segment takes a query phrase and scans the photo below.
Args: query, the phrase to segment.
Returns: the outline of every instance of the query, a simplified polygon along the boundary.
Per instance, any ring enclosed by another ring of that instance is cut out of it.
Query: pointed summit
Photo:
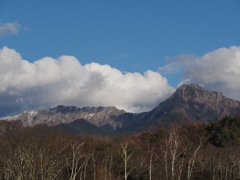
[[[180,86],[179,86],[178,90],[184,90],[188,88],[197,89],[201,89],[206,90],[201,86],[197,84],[191,83],[189,84],[183,84]]]
[[[225,100],[229,100],[231,99],[226,98],[222,93],[208,90],[205,89],[201,86],[197,84],[192,84],[192,83],[190,84],[184,84],[179,87],[172,95],[169,99],[176,98],[180,98],[186,102],[188,101],[192,101],[204,103],[219,103],[219,101]],[[232,100],[231,101],[237,102],[233,100]]]
[[[141,121],[144,122],[142,126],[151,126],[154,130],[154,127],[161,127],[169,125],[170,122],[179,123],[196,122],[207,123],[211,121],[216,121],[225,116],[230,115],[235,115],[240,113],[240,102],[230,99],[222,95],[222,93],[208,90],[206,90],[202,87],[196,84],[183,84],[165,101],[159,104],[156,108],[151,111],[147,113]]]
[[[189,83],[191,84],[183,84],[178,88],[177,88],[176,92],[179,93],[181,93],[189,95],[196,95],[204,93],[209,92],[209,91],[205,89],[201,86],[197,84]]]

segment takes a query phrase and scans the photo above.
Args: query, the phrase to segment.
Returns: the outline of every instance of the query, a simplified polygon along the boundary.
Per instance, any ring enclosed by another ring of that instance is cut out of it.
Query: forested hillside
[[[226,117],[219,121],[206,125],[193,123],[179,126],[173,125],[167,129],[160,129],[155,132],[147,132],[130,137],[124,135],[113,138],[106,138],[86,136],[71,136],[55,130],[46,126],[23,127],[20,122],[14,122],[0,121],[0,179],[7,180],[32,180],[64,179],[75,180],[157,180],[205,180],[209,179],[220,180],[230,180],[239,179],[240,175],[240,143],[239,139],[240,125],[240,116]]]

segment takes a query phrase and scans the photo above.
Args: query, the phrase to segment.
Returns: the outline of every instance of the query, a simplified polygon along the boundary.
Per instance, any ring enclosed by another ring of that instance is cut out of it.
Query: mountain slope
[[[80,108],[73,106],[64,106],[60,105],[58,106],[53,108],[36,111],[26,111],[10,118],[12,120],[21,120],[25,126],[31,126],[39,124],[46,124],[52,126],[54,126],[63,123],[70,123],[78,119],[84,119],[93,124],[100,127],[102,126],[109,125],[113,127],[115,129],[122,126],[122,123],[117,117],[127,112],[118,109],[115,107],[88,107]]]
[[[62,131],[68,134],[77,135],[94,135],[107,136],[114,135],[114,133],[113,129],[111,130],[107,130],[103,128],[97,126],[88,122],[87,120],[83,119],[79,119],[69,123],[63,123],[55,126],[54,129]]]
[[[101,130],[113,130],[118,133],[129,132],[138,132],[146,130],[155,130],[160,127],[165,127],[172,123],[180,123],[194,122],[207,123],[210,121],[216,121],[227,115],[229,116],[233,116],[240,113],[240,102],[228,98],[224,96],[219,92],[206,90],[202,87],[196,84],[184,84],[177,89],[167,100],[161,103],[151,111],[137,114],[132,113],[128,113],[115,107],[90,107],[80,108],[73,106],[58,106],[54,108],[36,111],[27,111],[12,117],[8,120],[21,120],[25,126],[31,126],[39,124],[45,124],[55,126],[63,123],[68,124],[79,119],[83,119],[96,126],[101,128]],[[71,129],[72,127],[74,124],[71,124]]]
[[[178,88],[172,96],[165,101],[161,103],[155,108],[150,112],[142,114],[129,124],[124,128],[129,130],[133,129],[134,131],[138,129],[140,130],[149,129],[156,129],[156,127],[164,127],[169,125],[169,123],[179,123],[196,122],[207,123],[210,121],[216,121],[223,117],[227,115],[235,115],[240,113],[240,102],[230,99],[222,95],[221,93],[207,90],[196,84],[184,84]]]

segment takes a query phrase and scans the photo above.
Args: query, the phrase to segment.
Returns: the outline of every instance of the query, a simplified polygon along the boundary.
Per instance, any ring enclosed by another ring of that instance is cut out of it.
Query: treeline
[[[0,179],[3,180],[111,180],[206,180],[236,180],[240,179],[240,116],[234,117],[226,117],[219,121],[208,125],[198,124],[190,124],[179,126],[172,126],[168,129],[160,129],[156,132],[147,132],[132,137],[122,136],[111,138],[84,136],[73,136],[64,134],[46,126],[24,127],[18,122],[14,122],[0,121]]]

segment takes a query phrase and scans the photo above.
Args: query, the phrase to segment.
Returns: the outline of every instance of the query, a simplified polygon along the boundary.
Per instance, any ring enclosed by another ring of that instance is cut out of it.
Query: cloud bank
[[[17,22],[7,22],[9,23],[1,24],[0,22],[0,37],[4,37],[10,35],[16,35],[23,29],[24,29],[21,24],[20,24]]]
[[[223,92],[223,94],[231,98],[235,99],[240,100],[240,47],[234,46],[228,48],[222,48],[206,54],[199,58],[197,58],[186,66],[183,74],[187,81],[193,82],[204,85],[206,88],[214,90]]]
[[[73,105],[81,107],[86,106],[115,106],[126,111],[137,112],[147,111],[153,108],[160,102],[169,96],[175,90],[168,83],[166,78],[162,77],[160,73],[151,71],[147,71],[143,74],[137,73],[123,73],[117,69],[113,68],[108,65],[102,65],[94,63],[83,65],[73,56],[62,56],[57,59],[46,57],[32,63],[22,59],[21,55],[14,50],[6,47],[0,49],[0,116],[6,116],[24,110],[30,109],[52,107],[60,104],[67,105]]]
[[[171,74],[182,73],[183,81],[179,84],[186,83],[191,83],[189,82],[200,84],[204,86],[207,89],[218,91],[222,92],[224,95],[237,100],[240,100],[240,47],[236,46],[233,46],[229,48],[222,48],[208,53],[200,57],[195,57],[191,55],[180,55],[172,59],[168,64],[164,66],[159,68],[160,72],[164,74]]]

